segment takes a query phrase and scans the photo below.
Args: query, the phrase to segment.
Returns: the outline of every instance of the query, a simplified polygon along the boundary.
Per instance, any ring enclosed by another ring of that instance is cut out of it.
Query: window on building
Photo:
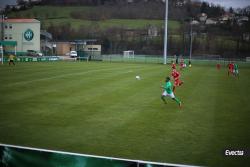
[[[10,23],[9,28],[12,29],[12,25]]]
[[[9,38],[10,39],[12,39],[12,35],[10,33]]]
[[[8,25],[5,25],[5,29],[9,28],[8,27]]]

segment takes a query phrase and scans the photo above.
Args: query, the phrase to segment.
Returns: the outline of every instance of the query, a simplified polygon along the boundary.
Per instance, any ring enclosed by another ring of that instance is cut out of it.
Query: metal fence
[[[163,56],[155,55],[136,55],[132,58],[127,58],[122,56],[124,55],[115,54],[117,55],[102,55],[100,59],[103,61],[108,62],[119,62],[138,63],[152,63],[163,64]],[[229,58],[211,57],[213,58],[205,57],[194,57],[191,59],[191,63],[193,64],[208,65],[215,65],[219,63],[220,64],[226,66],[230,62],[235,62],[238,64],[246,66],[250,66],[250,61],[246,61],[246,59],[242,58],[236,59],[238,58]],[[173,61],[176,62],[176,60],[174,56],[168,56],[167,60],[167,64],[169,64],[173,62]],[[188,63],[189,59],[189,57],[182,57],[185,63]],[[180,62],[180,57],[178,61]],[[95,60],[93,57],[92,60]]]
[[[50,56],[34,57],[18,56],[15,61],[22,62],[38,62],[59,61],[94,61],[113,62],[136,63],[148,63],[159,64],[163,64],[164,60],[163,61],[163,56],[155,55],[134,55],[134,57],[130,57],[130,58],[124,56],[120,54],[111,54],[113,55],[108,55],[90,56],[86,57],[70,58],[65,59],[64,57],[60,56]],[[248,62],[246,58],[238,58],[240,59],[235,58],[231,58],[211,57],[202,57],[196,56],[198,57],[192,57],[191,62],[194,66],[195,64],[202,65],[215,65],[219,63],[223,66],[227,66],[227,65],[230,61],[235,62],[241,66],[246,66],[250,67],[250,62],[249,60]],[[168,56],[167,60],[167,64],[171,64],[174,60],[174,63],[176,60],[174,56]],[[189,57],[182,57],[182,58],[187,65],[189,61]],[[4,62],[8,61],[8,57],[4,57]],[[178,61],[180,62],[180,57]],[[1,62],[1,57],[0,60]]]

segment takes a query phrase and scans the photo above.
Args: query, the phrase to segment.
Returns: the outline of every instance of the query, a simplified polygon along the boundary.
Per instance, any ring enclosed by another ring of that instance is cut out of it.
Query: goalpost
[[[126,58],[134,58],[134,51],[132,50],[126,50],[128,51],[123,51],[123,57]]]

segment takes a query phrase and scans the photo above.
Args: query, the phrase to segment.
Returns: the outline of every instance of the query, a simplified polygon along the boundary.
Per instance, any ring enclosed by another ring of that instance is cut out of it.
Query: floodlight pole
[[[190,47],[189,60],[191,60],[192,56],[192,49],[193,35],[192,25],[193,21],[192,23],[193,19],[193,17],[190,24],[191,25],[190,34]]]
[[[1,17],[1,37],[2,43],[0,47],[1,49],[1,62],[3,66],[3,48],[4,34],[4,14],[2,14]]]
[[[168,22],[168,0],[165,0],[165,6],[166,4],[165,11],[165,28],[164,43],[164,64],[167,64],[167,40],[168,36],[167,32]]]

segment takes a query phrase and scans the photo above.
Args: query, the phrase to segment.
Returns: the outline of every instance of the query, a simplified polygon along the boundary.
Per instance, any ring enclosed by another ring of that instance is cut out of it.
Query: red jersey
[[[234,67],[233,63],[229,63],[228,66],[228,71],[231,73],[233,73],[233,69]]]
[[[221,64],[217,64],[216,66],[218,70],[219,69],[221,68]]]
[[[229,63],[228,66],[229,69],[233,69],[234,67],[235,66],[231,63]]]
[[[173,69],[172,76],[174,79],[174,86],[180,86],[183,82],[179,79],[180,75],[180,73],[175,70],[174,71]]]
[[[174,79],[175,80],[179,79],[180,75],[180,73],[175,70],[173,70],[172,74],[171,74]]]

